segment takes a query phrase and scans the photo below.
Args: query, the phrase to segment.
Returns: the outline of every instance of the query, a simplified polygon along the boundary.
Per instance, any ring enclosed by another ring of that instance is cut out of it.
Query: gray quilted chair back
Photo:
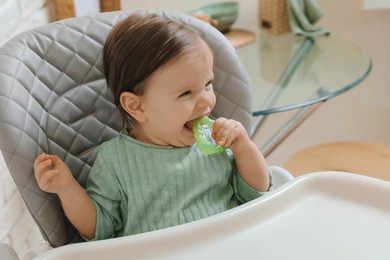
[[[96,146],[116,135],[121,128],[121,119],[117,111],[104,77],[102,62],[102,50],[107,34],[117,22],[129,15],[132,11],[122,12],[102,13],[92,17],[81,17],[64,20],[47,25],[19,35],[0,48],[0,147],[7,165],[15,181],[30,212],[41,231],[44,238],[54,247],[77,241],[77,233],[67,220],[62,210],[57,196],[43,192],[38,187],[33,175],[33,162],[40,153],[56,154],[66,162],[79,182],[85,186],[88,174],[96,156]],[[218,117],[222,116],[240,120],[249,132],[251,121],[251,99],[248,77],[237,57],[234,49],[221,33],[212,27],[196,19],[183,14],[175,13],[161,12],[162,15],[174,18],[198,31],[214,52],[215,60],[214,70],[215,76],[214,86],[217,97],[217,104],[212,115]]]

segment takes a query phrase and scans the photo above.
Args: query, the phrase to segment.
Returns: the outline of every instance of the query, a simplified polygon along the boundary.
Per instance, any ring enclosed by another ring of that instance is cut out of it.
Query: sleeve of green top
[[[239,173],[238,173],[236,169],[233,174],[233,180],[232,178],[233,184],[232,182],[235,195],[237,198],[241,203],[245,203],[252,200],[257,198],[267,193],[268,192],[265,192],[259,191],[253,188],[241,177]],[[268,191],[272,190],[273,188],[273,180],[271,171],[269,171],[270,181],[270,185]]]
[[[95,237],[91,240],[100,240],[114,237],[115,232],[121,229],[122,225],[119,209],[120,200],[121,198],[119,189],[120,185],[118,185],[116,177],[112,175],[113,170],[110,167],[108,163],[104,158],[104,151],[100,151],[90,173],[87,184],[87,192],[94,202],[96,209],[97,216],[96,217],[97,221],[96,226]]]

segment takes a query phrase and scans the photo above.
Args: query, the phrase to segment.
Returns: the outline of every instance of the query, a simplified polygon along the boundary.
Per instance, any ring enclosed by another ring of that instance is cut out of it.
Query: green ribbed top
[[[87,192],[94,201],[97,211],[97,220],[95,240],[117,237],[146,232],[186,223],[217,214],[237,206],[241,202],[246,202],[264,194],[252,189],[239,177],[234,168],[234,162],[231,151],[216,155],[203,155],[195,145],[190,147],[179,148],[151,145],[136,140],[124,134],[120,134],[119,136],[101,145],[99,153],[90,173],[87,185]]]

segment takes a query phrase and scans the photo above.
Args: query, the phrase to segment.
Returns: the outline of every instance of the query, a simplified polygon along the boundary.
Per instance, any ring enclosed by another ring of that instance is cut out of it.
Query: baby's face
[[[214,78],[213,69],[213,57],[211,51],[205,42],[200,40],[194,52],[176,61],[172,61],[162,68],[148,80],[146,91],[142,97],[142,104],[146,118],[144,122],[137,124],[137,138],[141,141],[158,145],[181,147],[189,146],[195,143],[195,139],[192,129],[192,120],[201,116],[210,114],[215,105],[216,99],[213,89],[212,83]]]

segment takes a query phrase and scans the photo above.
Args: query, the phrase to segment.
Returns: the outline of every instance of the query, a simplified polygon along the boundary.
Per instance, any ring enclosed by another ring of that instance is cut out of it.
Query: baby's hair
[[[200,39],[198,34],[188,27],[174,20],[155,13],[149,13],[142,11],[138,11],[121,21],[113,27],[106,40],[103,52],[103,61],[105,74],[107,83],[113,94],[115,103],[121,114],[126,128],[130,130],[134,127],[134,121],[120,105],[120,97],[123,92],[131,92],[137,95],[142,95],[145,91],[145,87],[148,78],[160,68],[173,59],[179,59],[189,53],[195,48]]]

